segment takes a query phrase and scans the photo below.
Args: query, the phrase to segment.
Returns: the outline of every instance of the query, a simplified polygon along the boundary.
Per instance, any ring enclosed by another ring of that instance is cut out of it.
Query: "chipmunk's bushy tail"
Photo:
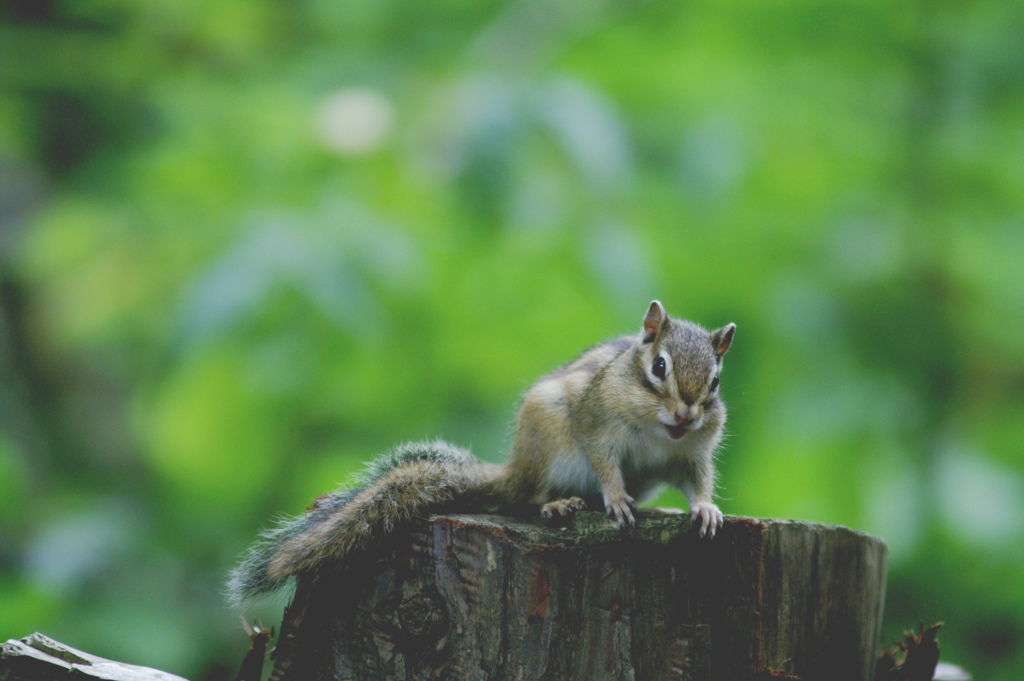
[[[444,442],[404,444],[376,459],[356,486],[322,496],[304,515],[283,520],[276,528],[265,531],[231,574],[228,585],[228,597],[236,606],[247,599],[278,590],[291,576],[311,572],[327,563],[341,564],[357,552],[365,550],[393,531],[397,525],[413,518],[488,496],[490,483],[498,474],[499,466],[480,462],[467,451]]]

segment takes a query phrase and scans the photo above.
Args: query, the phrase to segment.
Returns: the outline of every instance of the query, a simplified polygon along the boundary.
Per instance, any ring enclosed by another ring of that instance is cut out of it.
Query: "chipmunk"
[[[264,533],[230,577],[229,594],[234,602],[276,590],[293,576],[311,575],[327,564],[343,565],[358,552],[364,552],[402,523],[429,513],[516,510],[532,505],[549,517],[568,515],[589,505],[602,505],[621,528],[636,525],[636,500],[646,500],[665,484],[676,486],[686,495],[701,537],[713,537],[724,518],[712,499],[715,477],[713,454],[722,436],[727,411],[719,395],[719,372],[736,330],[733,323],[711,332],[691,322],[669,317],[660,301],[653,301],[645,314],[640,334],[617,338],[591,348],[537,381],[526,393],[516,419],[511,456],[505,464],[482,463],[465,450],[441,441],[405,444],[374,461],[358,485],[319,497],[308,512]]]

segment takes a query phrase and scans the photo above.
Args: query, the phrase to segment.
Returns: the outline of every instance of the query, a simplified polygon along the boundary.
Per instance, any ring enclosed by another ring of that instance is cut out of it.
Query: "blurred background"
[[[5,0],[0,18],[0,640],[39,631],[93,653],[209,681],[231,678],[249,641],[221,596],[225,574],[261,528],[344,481],[374,454],[405,440],[442,436],[494,461],[503,458],[518,397],[533,379],[600,339],[637,330],[650,299],[706,326],[739,325],[721,382],[731,421],[721,457],[721,506],[726,513],[839,523],[882,536],[892,552],[883,638],[942,619],[943,656],[992,681],[1024,676],[1024,115],[1024,4],[1017,2],[739,2],[459,0],[426,3],[250,0]],[[277,625],[280,601],[242,613]]]

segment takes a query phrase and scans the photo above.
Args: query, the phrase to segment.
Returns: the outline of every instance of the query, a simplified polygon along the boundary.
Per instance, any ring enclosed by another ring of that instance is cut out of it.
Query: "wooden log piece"
[[[66,680],[93,681],[186,681],[182,678],[159,670],[109,660],[78,650],[39,633],[35,633],[21,639],[12,639],[0,644],[0,681],[62,681]]]
[[[291,637],[286,660],[278,660],[274,681],[290,679],[382,681],[394,679],[448,679],[454,681],[509,681],[513,679],[601,681],[734,680],[797,678],[806,681],[867,681],[873,675],[884,596],[887,547],[881,539],[845,528],[793,521],[730,517],[713,541],[696,537],[688,517],[644,514],[637,529],[620,531],[600,513],[578,513],[564,528],[488,515],[436,516],[416,522],[364,565],[320,575],[299,584],[290,612],[302,612],[301,623],[290,628],[287,616],[282,631]]]

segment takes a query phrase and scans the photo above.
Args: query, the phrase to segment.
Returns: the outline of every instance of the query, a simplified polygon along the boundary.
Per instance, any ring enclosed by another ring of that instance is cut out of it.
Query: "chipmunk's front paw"
[[[578,497],[572,497],[565,499],[560,499],[546,503],[541,508],[541,512],[545,517],[550,519],[556,516],[569,516],[577,511],[586,509],[586,503]]]
[[[690,512],[692,522],[699,523],[700,527],[699,532],[700,537],[708,536],[708,538],[714,538],[716,531],[722,527],[724,520],[723,515],[717,506],[710,502],[699,502],[691,505]]]
[[[620,528],[626,527],[627,525],[635,527],[636,523],[635,517],[636,507],[633,499],[627,495],[623,494],[614,498],[612,498],[606,495],[604,499],[605,507],[609,516],[615,519]]]

